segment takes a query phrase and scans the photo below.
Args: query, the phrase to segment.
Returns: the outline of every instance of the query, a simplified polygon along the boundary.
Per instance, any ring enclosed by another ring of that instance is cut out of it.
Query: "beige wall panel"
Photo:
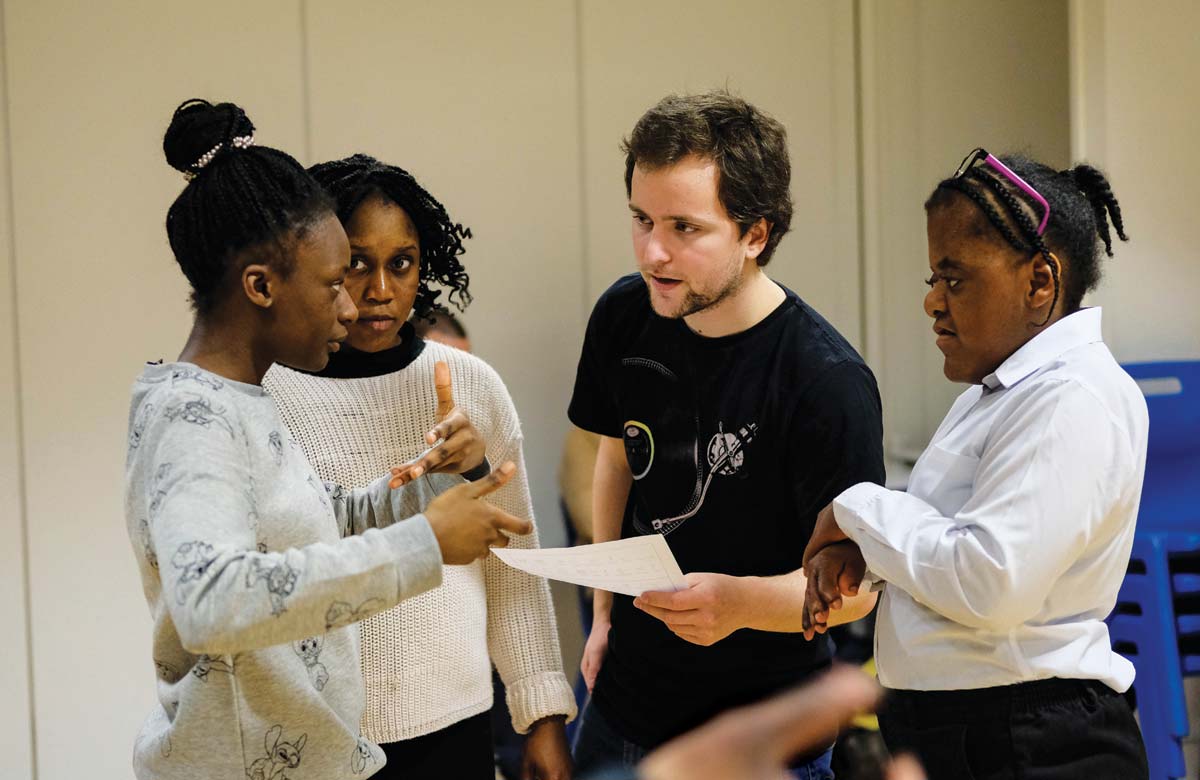
[[[184,283],[167,246],[163,225],[166,209],[185,183],[163,160],[160,140],[175,104],[193,95],[235,99],[247,107],[266,143],[297,151],[302,141],[301,36],[298,2],[214,2],[200,6],[150,2],[81,3],[46,0],[5,0],[15,220],[30,554],[38,765],[40,778],[129,778],[132,741],[152,702],[154,673],[149,651],[150,622],[124,527],[122,492],[129,388],[143,360],[178,355],[190,323]]]
[[[308,5],[313,161],[335,158],[362,151],[409,169],[447,208],[452,217],[473,229],[464,257],[475,301],[463,316],[477,353],[493,365],[507,383],[522,419],[526,456],[544,545],[563,544],[555,475],[567,422],[566,413],[583,326],[576,35],[575,4],[563,0],[481,3],[462,0],[433,4],[370,2],[349,4],[312,0]]]
[[[33,763],[28,646],[24,508],[19,415],[20,411],[17,357],[16,306],[12,244],[10,162],[8,156],[8,101],[6,92],[4,62],[8,45],[4,38],[3,9],[0,5],[0,327],[3,331],[0,341],[0,625],[7,627],[0,672],[0,727],[0,778],[23,778],[31,776]]]
[[[923,203],[937,181],[952,172],[969,150],[980,145],[996,153],[1019,151],[1056,166],[1066,165],[1070,144],[1067,57],[1067,13],[1065,0],[1014,0],[1001,6],[976,0],[861,0],[864,162],[864,237],[869,335],[869,359],[881,378],[889,452],[914,455],[922,450],[952,401],[965,387],[948,382],[942,374],[942,356],[936,349],[922,305],[928,268]]]
[[[1195,214],[1200,198],[1200,159],[1186,151],[1194,146],[1200,111],[1195,85],[1200,82],[1200,54],[1195,33],[1200,24],[1200,4],[1186,0],[1145,4],[1119,2],[1083,3],[1074,6],[1074,27],[1084,32],[1077,40],[1082,47],[1074,61],[1083,67],[1076,80],[1085,102],[1076,104],[1081,129],[1076,135],[1078,155],[1106,170],[1121,206],[1130,243],[1115,241],[1115,258],[1105,260],[1105,276],[1090,302],[1104,306],[1106,340],[1120,361],[1200,359],[1200,261],[1200,224]]]
[[[587,309],[617,277],[635,270],[630,237],[631,225],[623,179],[625,163],[618,146],[644,111],[667,94],[726,86],[777,117],[788,128],[795,210],[791,234],[784,238],[768,268],[770,274],[805,298],[861,349],[857,237],[852,4],[755,0],[735,4],[716,0],[654,2],[618,1],[582,3],[582,67],[585,201],[587,208]]]

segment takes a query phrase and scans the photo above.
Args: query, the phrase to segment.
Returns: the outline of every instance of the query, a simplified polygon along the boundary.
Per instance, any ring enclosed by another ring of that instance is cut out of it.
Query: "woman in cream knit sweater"
[[[490,366],[470,354],[418,338],[408,320],[411,311],[423,316],[438,306],[439,286],[450,289],[449,301],[461,307],[469,302],[467,273],[457,257],[468,234],[407,172],[362,155],[315,166],[310,172],[332,193],[351,244],[351,266],[345,285],[360,313],[343,348],[325,370],[314,375],[275,366],[263,380],[289,428],[321,477],[350,487],[368,483],[382,468],[411,461],[425,451],[434,428],[447,442],[421,461],[433,470],[478,478],[492,465],[513,460],[519,473],[488,500],[519,517],[533,517],[523,460],[521,425],[504,383]],[[363,673],[368,697],[362,733],[382,745],[389,763],[378,777],[488,779],[494,777],[489,712],[492,705],[491,666],[494,662],[505,684],[515,730],[529,734],[523,764],[528,778],[569,778],[571,765],[562,726],[576,712],[571,690],[564,673],[547,583],[509,568],[493,556],[467,566],[445,567],[442,586],[361,623]],[[537,546],[536,532],[510,540],[513,546]]]

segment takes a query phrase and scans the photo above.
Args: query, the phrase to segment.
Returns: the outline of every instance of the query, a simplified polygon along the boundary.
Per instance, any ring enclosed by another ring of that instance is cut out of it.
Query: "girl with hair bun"
[[[1126,696],[1134,679],[1133,664],[1113,651],[1105,621],[1114,606],[1130,557],[1146,459],[1148,416],[1144,397],[1102,341],[1100,308],[1083,308],[1081,299],[1100,281],[1100,245],[1112,256],[1110,221],[1118,237],[1127,240],[1120,208],[1103,173],[1085,164],[1061,172],[1019,156],[995,157],[978,148],[926,200],[930,275],[925,303],[949,380],[970,384],[952,407],[913,470],[906,493],[863,483],[846,490],[822,512],[804,558],[809,576],[805,618],[816,631],[843,596],[857,591],[866,571],[883,586],[876,629],[876,659],[880,681],[891,690],[879,724],[890,749],[915,750],[932,778],[1146,779],[1145,748]]]
[[[254,125],[237,105],[189,99],[176,110],[162,144],[168,162],[190,179],[166,216],[170,246],[193,291],[194,326],[177,362],[148,364],[134,385],[129,421],[125,493],[127,526],[153,621],[152,644],[158,700],[136,739],[133,764],[137,778],[353,778],[371,776],[385,763],[382,751],[358,732],[364,704],[356,627],[349,625],[441,583],[443,563],[466,564],[507,541],[501,531],[526,534],[530,525],[478,499],[507,482],[515,468],[508,462],[474,485],[447,474],[404,486],[386,473],[356,491],[320,481],[291,436],[260,381],[273,362],[319,371],[338,348],[357,313],[343,286],[349,263],[348,242],[327,194],[290,155],[254,143]]]
[[[414,461],[401,475],[402,480],[430,473],[460,473],[471,479],[487,473],[490,463],[511,460],[518,464],[516,477],[489,500],[515,516],[532,519],[533,509],[524,466],[521,426],[512,400],[501,378],[487,363],[465,352],[417,337],[409,317],[423,318],[445,309],[438,299],[448,289],[446,302],[462,309],[470,300],[467,273],[460,259],[469,231],[451,219],[445,208],[406,171],[362,154],[314,166],[310,172],[331,194],[350,241],[350,266],[345,285],[359,313],[342,350],[316,375],[275,367],[265,383],[280,405],[282,416],[323,479],[359,486],[387,464]],[[447,567],[441,586],[366,621],[361,625],[367,698],[364,734],[381,744],[396,772],[387,777],[490,780],[496,775],[491,724],[493,663],[507,686],[507,702],[515,731],[527,734],[521,777],[566,780],[572,772],[563,723],[575,714],[574,697],[565,677],[547,582],[509,567],[494,556],[464,567]],[[536,533],[512,542],[523,547],[538,546]]]

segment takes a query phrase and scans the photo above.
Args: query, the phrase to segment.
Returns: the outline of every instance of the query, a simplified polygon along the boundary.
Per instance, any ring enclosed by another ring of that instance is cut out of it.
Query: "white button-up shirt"
[[[1113,607],[1129,561],[1145,466],[1149,416],[1143,395],[1102,342],[1100,308],[1071,313],[1026,343],[989,376],[958,398],[913,469],[907,493],[859,483],[833,501],[837,524],[862,550],[871,576],[886,582],[877,617],[876,660],[881,681],[886,687],[915,690],[978,689],[1052,677],[1099,680],[1122,693],[1133,683],[1134,666],[1111,650],[1105,619]]]

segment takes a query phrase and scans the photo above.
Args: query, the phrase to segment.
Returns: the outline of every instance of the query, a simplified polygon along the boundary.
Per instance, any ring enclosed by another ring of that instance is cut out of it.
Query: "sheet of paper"
[[[491,551],[509,565],[526,572],[551,579],[637,597],[645,591],[673,591],[687,589],[684,577],[664,537],[658,533],[621,540],[566,548],[521,549],[495,548]]]

